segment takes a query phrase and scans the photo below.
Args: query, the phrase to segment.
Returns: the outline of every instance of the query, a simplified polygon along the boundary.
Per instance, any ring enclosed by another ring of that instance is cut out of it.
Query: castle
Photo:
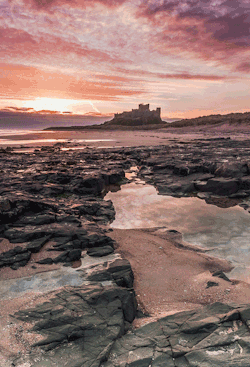
[[[114,114],[114,118],[111,120],[104,123],[105,126],[138,126],[143,125],[162,124],[163,122],[161,119],[161,108],[156,108],[156,110],[154,110],[150,111],[149,106],[149,104],[139,104],[139,108],[137,109],[132,109],[132,111],[127,111],[120,113],[118,113]]]
[[[120,113],[115,114],[114,116],[114,120],[123,120],[138,119],[142,120],[142,122],[146,123],[151,121],[152,120],[157,120],[161,121],[161,108],[156,108],[156,110],[154,110],[150,111],[149,106],[149,104],[143,105],[145,104],[139,104],[139,108],[137,109],[132,109],[132,111],[127,111]]]

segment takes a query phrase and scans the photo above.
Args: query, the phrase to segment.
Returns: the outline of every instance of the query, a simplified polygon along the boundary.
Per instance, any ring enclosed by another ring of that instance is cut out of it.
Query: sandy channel
[[[151,316],[148,320],[142,319],[138,319],[134,322],[136,326],[178,311],[198,308],[204,305],[219,302],[243,304],[250,302],[250,284],[240,281],[233,280],[230,282],[218,277],[212,276],[212,273],[218,270],[225,272],[231,271],[232,267],[226,260],[219,259],[208,255],[204,252],[197,251],[197,247],[190,246],[187,244],[183,246],[183,242],[180,234],[171,234],[161,229],[115,229],[109,235],[118,243],[116,251],[120,253],[130,261],[135,277],[134,287],[139,305],[142,311]],[[207,288],[208,281],[216,283],[214,286]]]

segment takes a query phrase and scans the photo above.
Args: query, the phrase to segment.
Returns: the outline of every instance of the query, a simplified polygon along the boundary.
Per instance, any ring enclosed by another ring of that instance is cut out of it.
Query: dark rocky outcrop
[[[47,302],[39,305],[32,309],[17,312],[14,317],[24,322],[32,322],[34,326],[29,332],[38,333],[43,336],[33,343],[30,349],[30,354],[28,359],[32,366],[40,367],[56,364],[63,359],[63,366],[77,367],[85,365],[92,366],[100,366],[101,363],[107,360],[110,351],[116,339],[123,335],[134,318],[136,314],[137,306],[134,293],[132,290],[123,289],[115,286],[103,287],[99,284],[87,286],[70,288],[64,290],[57,294]],[[18,358],[13,365],[19,366]],[[44,352],[40,352],[41,348]]]
[[[137,329],[131,330],[125,334],[136,315],[136,301],[132,291],[113,286],[104,288],[99,285],[69,288],[57,294],[47,302],[36,306],[35,308],[17,312],[14,316],[21,321],[32,323],[33,327],[29,332],[40,334],[42,338],[33,338],[34,342],[25,358],[16,360],[13,365],[20,366],[21,361],[25,361],[31,366],[41,367],[47,365],[57,364],[59,360],[64,360],[64,366],[76,367],[80,366],[129,367],[141,366],[146,367],[154,366],[191,367],[238,366],[245,367],[249,366],[250,311],[249,306],[238,306],[216,303],[197,310],[182,312],[167,316]]]
[[[156,322],[148,324],[138,329],[134,330],[116,341],[110,351],[108,361],[103,364],[103,367],[140,366],[147,367],[192,367],[237,366],[245,367],[249,366],[249,342],[250,334],[248,325],[250,316],[249,307],[236,307],[219,303],[215,303],[198,311],[191,311],[179,313],[160,319]]]
[[[209,200],[207,198],[218,197],[242,200],[250,196],[249,145],[249,141],[233,141],[229,139],[209,140],[203,140],[195,142],[179,142],[174,145],[164,146],[152,149],[150,156],[140,161],[140,165],[139,176],[147,182],[155,185],[159,193],[163,195],[183,196],[196,195],[202,199]],[[216,203],[215,199],[212,203]]]
[[[114,252],[114,248],[108,245],[107,246],[99,247],[94,247],[87,250],[87,254],[90,256],[96,257],[100,257],[108,255]]]
[[[15,248],[5,252],[0,253],[0,268],[2,267],[9,266],[13,268],[14,270],[18,269],[18,268],[26,265],[30,259],[31,255],[31,251],[30,251],[26,248],[19,246],[15,247]]]
[[[100,271],[99,269],[91,274],[88,278],[88,280],[93,281],[108,281],[112,280],[113,281],[118,285],[122,287],[128,288],[132,288],[133,286],[134,276],[130,263],[125,259],[118,259],[113,262],[107,265],[105,269]]]

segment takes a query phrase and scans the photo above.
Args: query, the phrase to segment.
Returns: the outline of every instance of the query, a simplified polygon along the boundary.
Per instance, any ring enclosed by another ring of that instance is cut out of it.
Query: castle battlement
[[[154,110],[150,111],[149,104],[139,104],[138,109],[132,109],[132,111],[125,111],[121,113],[118,113],[114,115],[114,119],[125,119],[141,119],[145,121],[146,122],[151,119],[157,119],[161,120],[161,108],[156,108],[156,110]]]

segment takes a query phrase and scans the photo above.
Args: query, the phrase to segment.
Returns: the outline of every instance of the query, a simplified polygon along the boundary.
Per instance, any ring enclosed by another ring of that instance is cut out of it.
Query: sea
[[[62,126],[66,127],[75,126],[86,126],[100,124],[106,121],[108,117],[102,116],[89,116],[71,115],[67,116],[63,115],[52,115],[32,114],[12,112],[0,111],[0,145],[4,146],[8,145],[12,146],[42,143],[48,143],[67,142],[69,139],[51,139],[51,135],[52,131],[44,131],[44,129],[51,127],[57,127]],[[32,134],[39,138],[38,139],[32,139]],[[43,133],[43,138],[39,137],[39,133]]]

